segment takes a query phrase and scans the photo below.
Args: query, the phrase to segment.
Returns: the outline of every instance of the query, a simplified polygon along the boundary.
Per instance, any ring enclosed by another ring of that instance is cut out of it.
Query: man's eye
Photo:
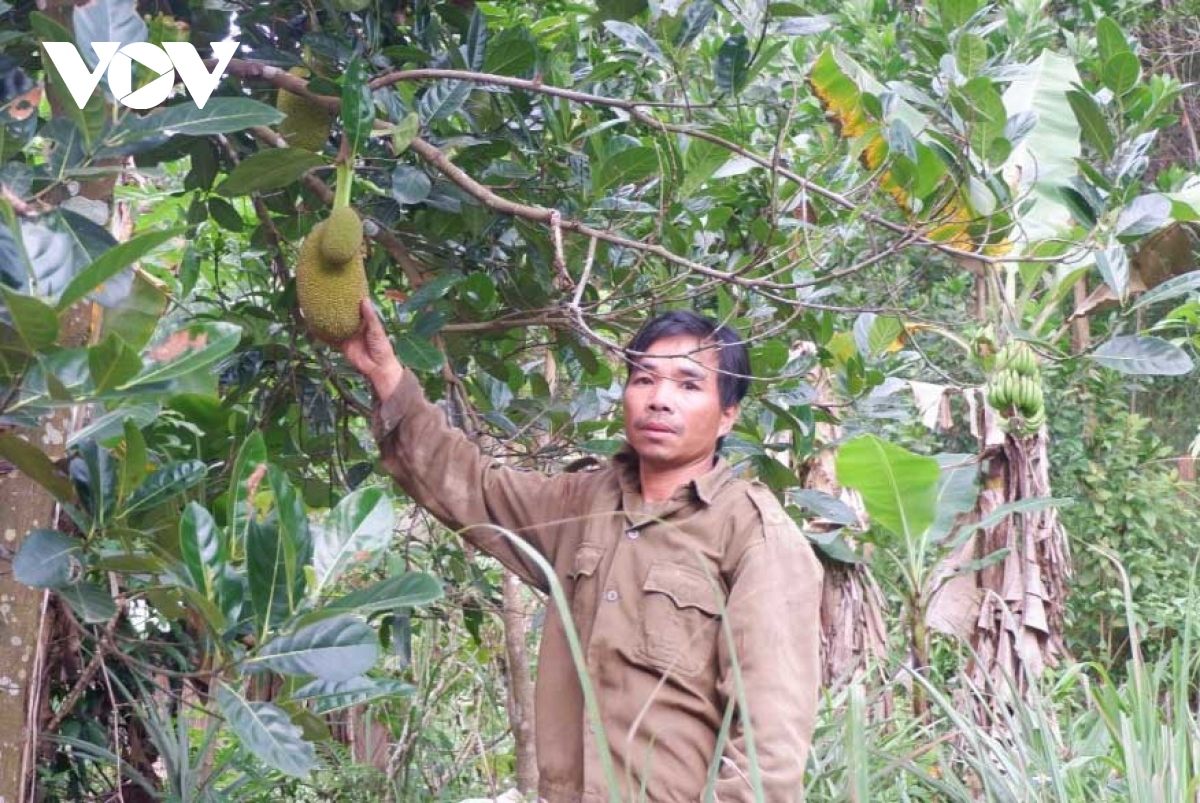
[[[686,390],[699,390],[700,388],[699,384],[693,381],[684,381],[681,386]]]
[[[634,384],[643,385],[652,383],[652,378],[646,375],[642,375],[634,378]]]

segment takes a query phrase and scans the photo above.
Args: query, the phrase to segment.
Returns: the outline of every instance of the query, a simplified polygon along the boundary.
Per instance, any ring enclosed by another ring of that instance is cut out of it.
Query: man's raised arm
[[[371,383],[376,399],[372,420],[374,434],[381,448],[383,464],[409,495],[451,529],[463,531],[465,538],[497,558],[529,583],[546,590],[546,582],[534,563],[491,524],[511,530],[555,564],[557,523],[576,511],[587,475],[577,474],[553,476],[513,469],[483,455],[462,431],[450,426],[443,411],[427,401],[414,374],[401,365],[369,299],[362,302],[363,325],[353,337],[337,344],[351,365]]]

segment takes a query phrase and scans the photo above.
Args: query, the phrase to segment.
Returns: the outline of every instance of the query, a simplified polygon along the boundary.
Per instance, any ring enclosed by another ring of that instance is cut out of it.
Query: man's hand
[[[351,365],[368,379],[380,399],[386,399],[396,390],[403,372],[403,367],[396,357],[390,341],[369,299],[363,299],[360,308],[362,323],[358,331],[351,337],[337,344]]]

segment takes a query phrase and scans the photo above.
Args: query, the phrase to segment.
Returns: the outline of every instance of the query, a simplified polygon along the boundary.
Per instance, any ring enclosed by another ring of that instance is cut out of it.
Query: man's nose
[[[672,399],[673,391],[669,382],[658,382],[655,386],[649,401],[648,405],[651,410],[658,412],[670,412],[673,405]]]

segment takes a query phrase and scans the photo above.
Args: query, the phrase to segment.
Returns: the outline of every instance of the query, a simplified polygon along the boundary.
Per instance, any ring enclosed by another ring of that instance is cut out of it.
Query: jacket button
[[[630,529],[626,531],[627,537],[631,540],[635,540],[639,538],[640,533],[635,529]]]
[[[618,593],[615,589],[611,589],[605,592],[605,599],[609,602],[615,602],[620,598]]]

